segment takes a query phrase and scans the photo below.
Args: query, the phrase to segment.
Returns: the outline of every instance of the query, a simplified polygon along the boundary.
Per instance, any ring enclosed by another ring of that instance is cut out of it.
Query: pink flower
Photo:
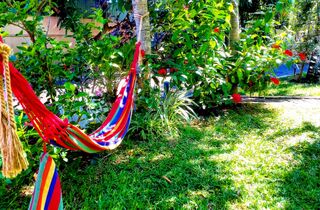
[[[158,74],[165,76],[167,73],[166,69],[162,68],[158,70]]]
[[[299,53],[298,55],[302,61],[305,61],[307,58],[307,56],[303,53]]]
[[[279,79],[277,78],[270,77],[272,78],[270,78],[271,82],[272,82],[276,85],[279,85],[280,83]]]
[[[293,57],[293,52],[292,51],[287,49],[287,50],[284,51],[284,54],[291,57],[292,55]]]
[[[221,32],[220,31],[219,27],[215,27],[217,28],[214,28],[214,32],[217,33]]]
[[[98,97],[102,97],[103,95],[102,91],[100,90],[102,89],[99,89],[95,91],[95,95]]]
[[[232,94],[232,101],[233,99],[234,103],[236,103],[236,104],[241,102],[242,100],[241,95],[239,94]]]

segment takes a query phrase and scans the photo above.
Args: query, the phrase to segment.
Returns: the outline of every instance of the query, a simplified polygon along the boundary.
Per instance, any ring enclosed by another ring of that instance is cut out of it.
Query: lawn
[[[223,110],[218,117],[212,117],[195,122],[191,125],[182,126],[180,138],[160,139],[152,141],[143,141],[128,139],[116,150],[110,153],[103,153],[98,156],[90,156],[80,153],[69,155],[77,158],[70,158],[68,163],[61,161],[60,166],[60,174],[62,181],[64,205],[66,209],[213,209],[315,209],[320,206],[320,128],[310,122],[292,123],[292,119],[286,121],[281,112],[270,107],[256,104],[252,105],[243,104],[232,110]],[[26,186],[12,187],[8,184],[6,193],[1,193],[0,209],[25,209],[31,195],[23,196],[20,190]]]
[[[287,78],[281,79],[281,83],[277,86],[272,84],[268,87],[266,91],[263,92],[259,95],[264,96],[320,96],[320,84],[318,83],[299,83],[291,82],[291,77]],[[258,96],[259,94],[254,92],[253,96]]]

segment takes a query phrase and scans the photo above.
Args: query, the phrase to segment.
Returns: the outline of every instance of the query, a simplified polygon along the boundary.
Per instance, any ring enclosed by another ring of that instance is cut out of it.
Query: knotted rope
[[[11,86],[10,72],[9,67],[9,62],[10,48],[7,44],[0,43],[0,59],[2,59],[3,66],[4,72],[4,76],[0,74],[0,132],[0,141],[2,160],[2,173],[5,177],[12,178],[28,167],[28,163],[24,153],[23,148],[16,131],[16,127],[15,120],[13,104],[13,96]]]
[[[149,12],[145,13],[147,14],[142,15],[138,14],[134,14],[134,17],[138,17],[140,19],[139,21],[140,23],[139,22],[139,27],[137,35],[137,42],[140,42],[141,41],[142,25],[143,19],[149,15]]]

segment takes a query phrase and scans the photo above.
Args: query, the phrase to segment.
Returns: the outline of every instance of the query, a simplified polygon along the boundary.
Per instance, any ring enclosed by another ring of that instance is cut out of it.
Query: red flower
[[[233,99],[234,103],[236,103],[236,104],[241,102],[242,100],[241,95],[239,94],[232,94],[232,101]]]
[[[272,46],[271,47],[275,49],[280,49],[280,45],[276,44],[272,44]]]
[[[145,51],[143,50],[141,50],[141,56],[142,58],[145,57]]]
[[[280,83],[279,79],[277,78],[270,78],[271,82],[272,82],[276,85],[279,85]]]
[[[217,33],[221,32],[220,31],[219,27],[215,27],[217,28],[214,28],[214,32]]]
[[[170,73],[173,73],[178,71],[178,69],[174,68],[170,68]]]
[[[158,70],[158,74],[163,75],[163,76],[167,74],[167,73],[166,69],[163,68]]]
[[[301,60],[304,61],[308,58],[307,57],[304,53],[300,53],[298,54]]]
[[[293,52],[292,51],[287,49],[287,50],[284,51],[284,54],[288,56],[293,56]]]

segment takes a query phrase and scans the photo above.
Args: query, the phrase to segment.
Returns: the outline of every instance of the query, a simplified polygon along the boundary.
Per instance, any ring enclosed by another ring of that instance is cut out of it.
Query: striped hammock
[[[103,124],[94,132],[88,135],[77,127],[69,123],[67,119],[63,120],[48,110],[38,98],[28,82],[22,75],[13,65],[12,63],[9,63],[12,90],[32,124],[43,140],[47,143],[51,144],[71,150],[80,150],[89,153],[95,153],[101,151],[114,149],[119,146],[128,130],[134,105],[134,89],[136,81],[136,71],[140,55],[143,55],[140,50],[140,42],[138,42],[135,49],[134,58],[128,75],[122,80],[125,82],[120,82],[119,92],[109,114]],[[0,73],[3,73],[3,67],[0,60]]]
[[[62,210],[63,208],[62,196],[61,187],[59,176],[57,171],[56,166],[52,158],[47,153],[43,153],[40,158],[40,165],[33,193],[29,206],[28,210],[39,210],[37,209],[46,210]]]
[[[71,150],[80,150],[89,153],[93,153],[105,150],[110,150],[119,146],[128,130],[133,110],[134,102],[134,91],[136,80],[136,74],[139,57],[144,54],[140,49],[141,44],[138,42],[135,49],[134,58],[128,75],[121,81],[118,89],[120,90],[108,116],[102,125],[90,135],[85,134],[81,129],[67,122],[68,120],[62,120],[57,116],[48,110],[41,102],[38,98],[28,82],[22,75],[13,65],[12,63],[8,63],[8,53],[6,53],[6,61],[0,56],[0,74],[2,75],[6,72],[10,82],[12,91],[18,100],[34,127],[45,142],[51,144]],[[63,209],[63,205],[60,182],[57,170],[54,161],[45,151],[40,158],[40,166],[34,190],[29,207],[30,210],[36,209],[55,210]],[[15,169],[16,174],[25,168],[20,167],[14,168],[16,165],[9,167]],[[0,42],[2,42],[1,35]]]

